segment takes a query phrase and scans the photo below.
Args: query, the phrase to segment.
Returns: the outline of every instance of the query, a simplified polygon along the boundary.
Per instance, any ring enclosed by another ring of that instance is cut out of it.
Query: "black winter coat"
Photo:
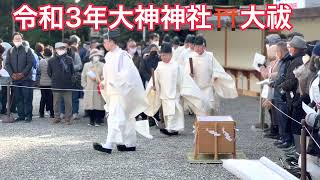
[[[72,77],[74,73],[73,63],[73,59],[69,56],[65,54],[66,55],[59,56],[55,56],[48,60],[48,76],[51,78],[52,82],[52,88],[65,89],[71,89],[73,88]]]

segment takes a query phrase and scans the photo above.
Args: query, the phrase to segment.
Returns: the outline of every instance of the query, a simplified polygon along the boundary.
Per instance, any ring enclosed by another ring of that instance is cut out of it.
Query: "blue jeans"
[[[33,95],[33,89],[30,88],[14,87],[14,91],[16,100],[17,109],[19,118],[28,118],[30,121],[32,118],[32,113],[33,105],[32,107]],[[23,81],[13,82],[13,84],[19,86],[23,86],[32,87],[33,85],[33,81],[29,80],[27,80]]]
[[[275,102],[275,106],[283,112],[282,114],[280,111],[276,110],[276,118],[278,122],[279,130],[280,137],[281,137],[284,142],[292,143],[292,137],[291,132],[289,128],[291,123],[291,121],[288,117],[283,114],[284,113],[288,115],[289,115],[289,113],[287,103],[283,102]]]
[[[79,91],[73,91],[72,94],[72,114],[78,114],[79,112],[79,100],[81,96],[81,92]],[[64,101],[65,100],[61,99],[60,108],[60,112],[63,114],[65,114],[65,110]]]

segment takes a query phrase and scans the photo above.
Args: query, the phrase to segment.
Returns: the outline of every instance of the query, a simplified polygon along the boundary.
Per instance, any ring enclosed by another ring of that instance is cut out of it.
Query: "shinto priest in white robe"
[[[184,73],[183,68],[175,61],[171,59],[170,63],[159,62],[158,66],[154,73],[155,85],[155,92],[153,88],[153,80],[151,79],[147,87],[146,92],[149,103],[149,108],[145,113],[149,116],[153,116],[159,109],[161,105],[163,109],[163,113],[166,129],[169,131],[182,131],[184,128],[184,111],[182,106],[183,100],[192,109],[195,114],[200,115],[205,115],[209,108],[209,103],[206,99],[203,94],[192,79],[189,74]]]
[[[104,89],[102,90],[102,94],[106,102],[105,109],[109,113],[108,120],[108,133],[106,142],[103,146],[110,146],[110,144],[122,144],[128,147],[136,147],[136,129],[135,131],[136,122],[135,117],[139,114],[147,109],[148,104],[145,96],[145,92],[138,72],[130,56],[124,51],[118,47],[114,51],[106,53],[105,60],[106,62],[103,69],[104,80]],[[111,147],[104,147],[107,148]]]
[[[224,98],[235,98],[238,96],[234,80],[230,75],[226,73],[224,69],[215,58],[211,52],[203,51],[205,52],[201,55],[195,52],[191,52],[191,56],[193,63],[193,78],[195,82],[206,96],[210,102],[210,108],[216,110],[214,111],[219,111],[219,101],[217,96],[215,96],[215,93]],[[186,73],[190,74],[190,65],[189,61],[185,65],[185,69]],[[210,112],[207,113],[211,114]]]

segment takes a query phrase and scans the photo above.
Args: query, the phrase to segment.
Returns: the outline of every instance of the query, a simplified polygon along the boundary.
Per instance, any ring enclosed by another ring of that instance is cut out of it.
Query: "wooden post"
[[[153,87],[155,91],[155,81],[154,72],[154,68],[151,68],[151,75],[153,83],[152,82],[153,86]]]
[[[189,59],[190,71],[192,78],[194,74],[193,64],[193,61],[191,57]]]
[[[7,116],[4,120],[3,122],[6,123],[13,123],[14,121],[14,119],[11,115],[11,111],[10,111],[12,103],[11,101],[10,92],[10,82],[7,86],[7,105],[6,103],[7,109]],[[13,99],[13,96],[12,97]]]
[[[306,180],[306,171],[307,167],[306,160],[306,131],[305,127],[306,129],[306,124],[304,119],[302,120],[301,137],[301,142],[300,144],[301,148],[300,146],[301,152],[301,178],[299,179],[303,180]]]
[[[214,136],[214,160],[218,160],[218,136]],[[215,132],[218,132],[218,124],[219,123],[215,122],[214,129]]]

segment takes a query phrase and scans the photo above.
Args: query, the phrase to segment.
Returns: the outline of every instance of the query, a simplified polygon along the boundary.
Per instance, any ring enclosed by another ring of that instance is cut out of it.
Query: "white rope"
[[[280,112],[292,120],[301,125],[303,124],[293,118],[286,114],[278,108],[273,104],[270,102],[271,105]],[[320,150],[320,145],[319,145],[311,134],[309,130],[308,131],[307,127],[304,127],[304,128],[311,138],[315,143],[318,147]]]
[[[95,89],[97,90],[91,89],[93,90],[88,89],[90,90],[80,89],[67,89],[51,88],[35,87],[26,86],[12,85],[2,85],[5,86],[16,87],[21,88],[36,89],[41,89],[39,90],[43,89],[47,90],[62,91],[78,91],[83,92],[81,91],[86,91],[93,92],[91,91],[95,92],[97,92],[100,90]]]
[[[271,105],[280,112],[292,120],[301,125],[301,122],[298,121],[288,115],[282,111],[273,104],[270,102]]]

